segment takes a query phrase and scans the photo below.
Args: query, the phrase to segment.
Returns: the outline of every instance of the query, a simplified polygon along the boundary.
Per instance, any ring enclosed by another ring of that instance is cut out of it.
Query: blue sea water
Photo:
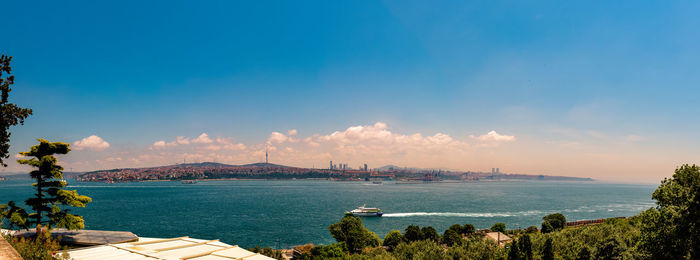
[[[184,236],[206,239],[220,239],[224,242],[245,247],[259,246],[286,247],[308,243],[325,244],[334,242],[326,227],[342,218],[344,211],[363,205],[380,208],[386,213],[382,218],[363,218],[364,225],[382,237],[392,229],[402,230],[408,225],[433,226],[441,233],[452,224],[472,224],[479,228],[487,228],[497,222],[505,222],[508,228],[524,228],[531,225],[540,225],[542,216],[561,211],[570,221],[621,216],[632,216],[654,205],[650,195],[657,185],[615,184],[592,182],[549,182],[545,181],[401,184],[388,182],[378,185],[361,182],[347,182],[304,180],[274,181],[250,180],[228,181],[204,181],[194,184],[183,184],[179,182],[101,183],[86,183],[69,180],[69,188],[94,199],[86,208],[73,209],[84,217],[87,229],[130,231],[140,236],[162,238]],[[0,182],[0,204],[10,200],[21,201],[32,195],[31,180],[10,180]]]

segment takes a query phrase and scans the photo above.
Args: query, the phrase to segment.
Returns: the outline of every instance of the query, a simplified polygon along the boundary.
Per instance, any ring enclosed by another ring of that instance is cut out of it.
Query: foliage
[[[452,224],[448,229],[448,230],[452,230],[459,234],[463,234],[464,232],[464,227],[462,225],[458,224]]]
[[[585,246],[581,248],[577,256],[576,255],[576,260],[590,260],[591,258],[591,253],[587,246],[586,248]]]
[[[469,236],[459,245],[452,246],[447,249],[447,254],[450,259],[506,259],[506,252],[505,248],[496,245],[495,241],[484,239],[480,236]]]
[[[535,226],[530,226],[525,229],[524,228],[524,233],[528,234],[537,233],[538,231],[537,227]]]
[[[328,259],[337,258],[341,258],[347,255],[347,250],[345,247],[345,243],[333,243],[335,244],[317,246],[311,249],[311,255],[315,257],[313,258]]]
[[[642,247],[649,253],[652,258],[661,259],[700,259],[700,166],[686,164],[676,169],[673,177],[664,179],[652,195],[657,204],[656,209],[650,209],[640,214],[644,224],[642,228],[643,232]]]
[[[8,235],[4,237],[10,244],[20,255],[24,260],[44,260],[65,259],[69,259],[68,254],[58,252],[64,249],[59,244],[58,239],[53,239],[48,231],[40,227],[42,226],[37,226],[37,233],[36,237],[25,238],[23,237],[13,237]]]
[[[529,235],[525,235],[519,238],[518,241],[518,246],[521,252],[522,258],[528,260],[532,260],[533,256],[532,243]]]
[[[505,223],[495,223],[490,229],[491,231],[498,232],[504,232],[506,231],[506,227]]]
[[[623,251],[621,244],[617,239],[613,238],[608,238],[604,243],[598,244],[595,255],[596,259],[609,259],[613,260],[622,259]]]
[[[426,226],[421,229],[421,231],[424,240],[430,240],[438,242],[440,240],[440,236],[434,228],[430,226]]]
[[[471,234],[475,233],[475,227],[471,224],[465,224],[462,228],[460,234],[468,235],[472,235]]]
[[[447,229],[444,233],[443,237],[442,238],[442,243],[447,245],[448,246],[453,246],[462,244],[462,237],[455,230],[451,229]]]
[[[423,235],[421,230],[419,226],[413,225],[409,225],[405,230],[404,235],[404,239],[408,242],[412,242],[416,241],[423,240]]]
[[[408,243],[403,243],[397,246],[393,253],[394,256],[399,259],[447,259],[447,253],[444,248],[433,241],[429,240],[421,240]]]
[[[543,230],[545,229],[544,225],[546,224],[544,223],[549,223],[553,229],[553,231],[560,230],[564,228],[566,223],[566,219],[564,215],[560,213],[555,213],[542,217],[543,222],[542,228]],[[547,233],[549,232],[544,232]]]
[[[394,249],[399,244],[404,241],[404,238],[400,231],[396,230],[392,230],[385,236],[383,242],[382,241],[383,246],[387,246],[390,251]]]
[[[29,165],[36,168],[34,171],[30,172],[30,176],[37,181],[33,186],[36,190],[35,197],[29,198],[24,202],[34,210],[25,217],[20,210],[15,208],[14,215],[9,212],[2,214],[8,217],[12,225],[23,227],[38,225],[45,225],[49,228],[56,227],[62,227],[70,229],[80,229],[84,228],[84,221],[82,217],[78,215],[71,214],[69,210],[61,210],[60,205],[64,206],[83,207],[92,200],[90,197],[80,195],[74,190],[67,190],[61,189],[67,185],[63,178],[62,167],[57,164],[57,160],[54,154],[66,154],[70,151],[69,144],[60,142],[51,142],[38,138],[39,144],[31,147],[30,151],[19,153],[22,155],[34,158],[17,160],[19,164]],[[11,201],[8,205],[15,205]]]
[[[544,221],[542,224],[541,232],[544,233],[549,233],[555,231],[554,227],[552,226],[550,222]]]
[[[9,128],[18,124],[23,124],[25,119],[32,114],[32,109],[22,108],[9,102],[9,94],[11,91],[11,85],[14,84],[14,75],[10,75],[12,70],[10,64],[12,57],[4,55],[0,55],[0,90],[1,94],[0,105],[0,116],[3,120],[0,120],[0,165],[7,168],[7,165],[4,160],[9,158],[10,136]],[[8,74],[4,77],[3,79],[3,74]]]
[[[521,258],[521,253],[519,248],[519,244],[516,242],[512,242],[509,247],[508,260],[520,260]]]
[[[554,260],[553,240],[551,239],[553,238],[547,238],[547,239],[543,248],[542,253],[542,259],[545,260]]]
[[[363,226],[360,218],[352,216],[345,216],[340,222],[332,224],[328,227],[331,234],[336,240],[338,242],[344,242],[347,246],[348,250],[352,252],[358,252],[367,247],[375,247],[380,245],[380,241],[377,235]]]
[[[16,205],[14,201],[10,201],[7,205],[0,205],[0,225],[3,219],[8,219],[10,227],[23,228],[28,228],[28,224],[27,221],[28,217],[28,213],[22,208]]]

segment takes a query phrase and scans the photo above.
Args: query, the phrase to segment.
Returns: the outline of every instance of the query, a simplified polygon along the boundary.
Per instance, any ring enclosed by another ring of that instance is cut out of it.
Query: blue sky
[[[698,3],[691,1],[595,1],[577,2],[545,1],[441,1],[255,1],[185,2],[171,1],[69,2],[12,2],[3,4],[5,26],[0,51],[12,56],[16,83],[10,100],[35,110],[24,126],[13,127],[12,152],[24,150],[39,137],[72,143],[94,134],[110,144],[108,148],[78,150],[62,159],[67,167],[85,170],[115,167],[159,165],[189,155],[196,159],[240,163],[256,159],[275,131],[291,137],[289,130],[296,130],[298,143],[274,143],[279,162],[308,167],[325,164],[330,157],[356,165],[366,162],[379,166],[390,163],[418,167],[440,167],[469,170],[488,170],[493,166],[515,172],[586,176],[609,180],[658,181],[680,163],[694,163],[700,154],[698,132],[700,61]],[[321,143],[316,150],[302,145],[304,139],[318,143],[322,138],[358,125],[371,132],[378,121],[390,134],[407,136],[444,134],[457,141],[455,149],[444,147],[445,157],[435,161],[419,151],[433,148],[392,146],[370,138]],[[203,132],[212,138],[232,138],[247,148],[219,157],[192,147],[155,152],[154,142],[200,137]],[[365,144],[372,142],[387,149],[415,151],[368,156],[365,150],[347,151],[347,141]],[[479,141],[491,131],[515,140],[486,145]],[[126,157],[161,156],[128,162]],[[22,169],[12,164],[6,171]],[[104,162],[119,155],[120,161]]]

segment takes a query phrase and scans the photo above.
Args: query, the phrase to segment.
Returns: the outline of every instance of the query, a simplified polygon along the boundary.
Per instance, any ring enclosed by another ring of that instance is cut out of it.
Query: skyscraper
[[[365,172],[368,171],[368,166],[365,162],[364,166],[364,170]]]
[[[330,161],[330,165],[329,169],[332,170],[333,170],[333,163],[331,159]]]

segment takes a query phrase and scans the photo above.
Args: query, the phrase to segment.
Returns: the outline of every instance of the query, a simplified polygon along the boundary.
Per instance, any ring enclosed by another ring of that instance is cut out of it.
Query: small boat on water
[[[193,184],[197,183],[197,180],[182,180],[182,182],[180,183],[185,184]]]
[[[382,181],[374,181],[371,183],[376,184],[382,184]]]
[[[383,213],[380,208],[369,208],[365,205],[348,212],[346,210],[345,214],[348,215],[364,217],[380,217],[384,214]]]

